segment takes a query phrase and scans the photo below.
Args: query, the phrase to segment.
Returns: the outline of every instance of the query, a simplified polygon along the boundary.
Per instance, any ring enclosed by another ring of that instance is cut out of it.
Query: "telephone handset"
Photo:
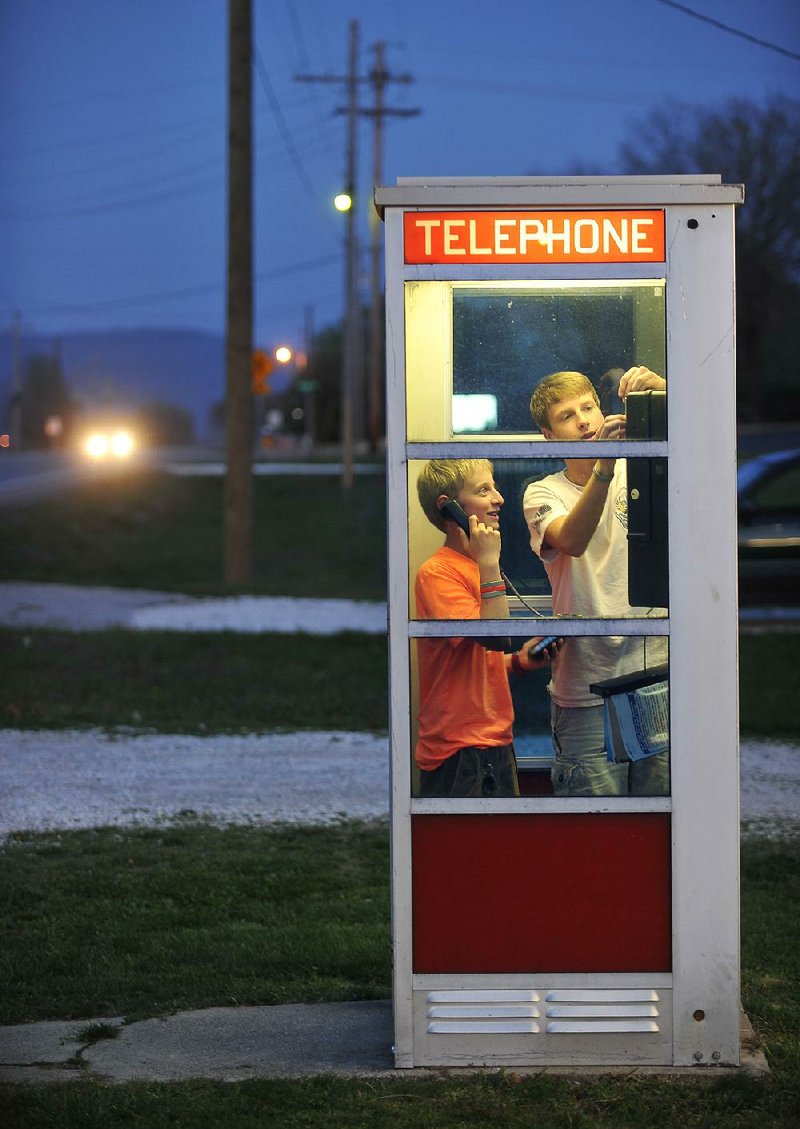
[[[440,515],[456,523],[469,538],[470,534],[469,519],[463,508],[456,499],[447,499],[439,508]],[[507,637],[493,637],[487,636],[474,640],[477,644],[491,651],[512,651],[512,640]]]
[[[461,528],[468,538],[470,537],[470,531],[469,520],[464,510],[458,501],[454,499],[448,499],[438,508],[443,517],[447,518],[453,521]]]

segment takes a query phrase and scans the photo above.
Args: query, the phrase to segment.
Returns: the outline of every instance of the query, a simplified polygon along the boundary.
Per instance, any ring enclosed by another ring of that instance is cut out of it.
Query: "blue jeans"
[[[551,717],[555,762],[551,775],[555,795],[563,797],[574,796],[616,796],[620,795],[665,796],[669,794],[669,751],[637,762],[615,764],[608,761],[605,745],[603,705],[567,708],[551,702]]]

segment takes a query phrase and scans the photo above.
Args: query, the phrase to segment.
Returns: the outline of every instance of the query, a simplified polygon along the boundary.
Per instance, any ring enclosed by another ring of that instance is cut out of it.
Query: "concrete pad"
[[[121,1017],[96,1020],[51,1021],[0,1027],[0,1082],[24,1082],[33,1084],[72,1081],[83,1076],[80,1053],[87,1041],[80,1035],[91,1023],[118,1026],[125,1022]]]
[[[273,1076],[300,1076],[321,1073],[359,1073],[392,1070],[392,1010],[389,1000],[308,1005],[304,1004],[246,1008],[215,1008],[139,1022],[122,1028],[118,1038],[94,1044],[82,1055],[91,1075],[115,1082],[135,1080],[171,1081],[199,1077],[224,1081]]]
[[[353,1076],[434,1078],[499,1072],[497,1067],[419,1068],[399,1071],[394,1067],[391,1044],[393,1036],[391,1001],[363,1001],[359,1002],[281,1005],[269,1007],[213,1008],[127,1024],[121,1018],[32,1024],[0,1028],[0,1081],[38,1084],[90,1079],[119,1083],[131,1081],[173,1081],[196,1078],[233,1082],[252,1078],[302,1076],[330,1073]],[[509,1068],[522,1077],[545,1074],[576,1078],[609,1075],[713,1080],[742,1073],[765,1078],[770,1068],[746,1015],[741,1013],[741,1066],[545,1066]],[[83,1045],[77,1035],[93,1023],[114,1024],[120,1028],[116,1038]]]

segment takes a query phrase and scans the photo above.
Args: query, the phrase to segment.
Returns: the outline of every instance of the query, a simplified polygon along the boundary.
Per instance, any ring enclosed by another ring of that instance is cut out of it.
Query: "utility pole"
[[[347,215],[345,257],[345,314],[341,404],[342,480],[345,489],[353,485],[353,453],[355,434],[355,405],[357,393],[361,391],[362,328],[360,303],[358,296],[357,197],[356,175],[357,163],[357,117],[362,116],[372,117],[375,123],[373,165],[374,184],[380,183],[382,178],[383,122],[387,116],[410,117],[420,113],[419,109],[391,109],[384,105],[384,88],[390,82],[408,83],[414,80],[411,75],[394,75],[387,71],[384,60],[384,42],[375,45],[376,63],[369,75],[364,77],[358,75],[358,21],[350,20],[348,68],[346,75],[295,75],[299,81],[345,84],[348,96],[347,107],[337,107],[336,114],[346,114],[348,119],[346,158],[346,190],[352,203]],[[371,448],[375,450],[379,442],[382,399],[381,268],[381,246],[380,225],[374,208],[370,206],[371,267],[369,410],[368,428]],[[358,83],[370,82],[374,93],[373,107],[358,108]]]
[[[347,92],[347,107],[335,110],[348,116],[345,171],[345,191],[350,199],[346,222],[345,247],[345,311],[343,333],[343,354],[340,402],[340,429],[342,468],[342,487],[348,490],[352,489],[354,476],[355,391],[359,384],[358,375],[361,350],[360,345],[360,313],[358,297],[358,258],[356,225],[357,207],[357,145],[358,85],[363,79],[358,76],[359,22],[352,19],[349,24],[347,75],[295,75],[297,81],[344,84]]]
[[[253,302],[252,251],[252,0],[228,0],[228,161],[226,387],[226,468],[224,510],[224,571],[226,584],[243,585],[250,577],[252,565],[252,405],[251,385]]]
[[[368,428],[371,451],[376,452],[381,435],[381,421],[383,398],[383,342],[381,308],[382,281],[381,262],[382,239],[380,221],[376,210],[373,205],[369,210],[371,264],[370,275],[371,298],[369,328]],[[392,109],[384,105],[384,89],[389,82],[408,84],[414,80],[410,74],[392,75],[385,67],[385,42],[374,44],[375,64],[368,77],[373,89],[374,105],[359,112],[374,119],[373,153],[373,186],[381,185],[383,177],[383,124],[385,116],[409,117],[419,115],[420,109]]]
[[[10,409],[9,429],[11,438],[12,449],[22,450],[22,373],[21,350],[21,316],[19,311],[15,311],[12,328],[12,393]]]
[[[355,390],[360,383],[358,376],[360,353],[360,303],[358,297],[358,257],[356,228],[357,176],[358,54],[359,40],[359,26],[357,21],[351,20],[349,26],[349,39],[347,89],[348,94],[347,165],[345,192],[350,196],[351,204],[347,212],[346,255],[346,277],[345,281],[346,301],[342,402],[341,407],[342,482],[344,489],[351,490],[354,482],[354,436]]]
[[[303,330],[304,354],[303,373],[305,414],[304,412],[305,433],[309,450],[313,450],[316,439],[316,396],[317,388],[312,386],[307,373],[314,333],[314,312],[312,304],[306,304],[304,311],[304,325]]]

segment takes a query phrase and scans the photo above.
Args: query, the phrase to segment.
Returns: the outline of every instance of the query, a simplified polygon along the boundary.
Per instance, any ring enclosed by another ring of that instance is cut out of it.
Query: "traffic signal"
[[[251,390],[253,395],[267,395],[270,390],[268,378],[274,368],[275,363],[264,350],[253,350],[251,365]]]

